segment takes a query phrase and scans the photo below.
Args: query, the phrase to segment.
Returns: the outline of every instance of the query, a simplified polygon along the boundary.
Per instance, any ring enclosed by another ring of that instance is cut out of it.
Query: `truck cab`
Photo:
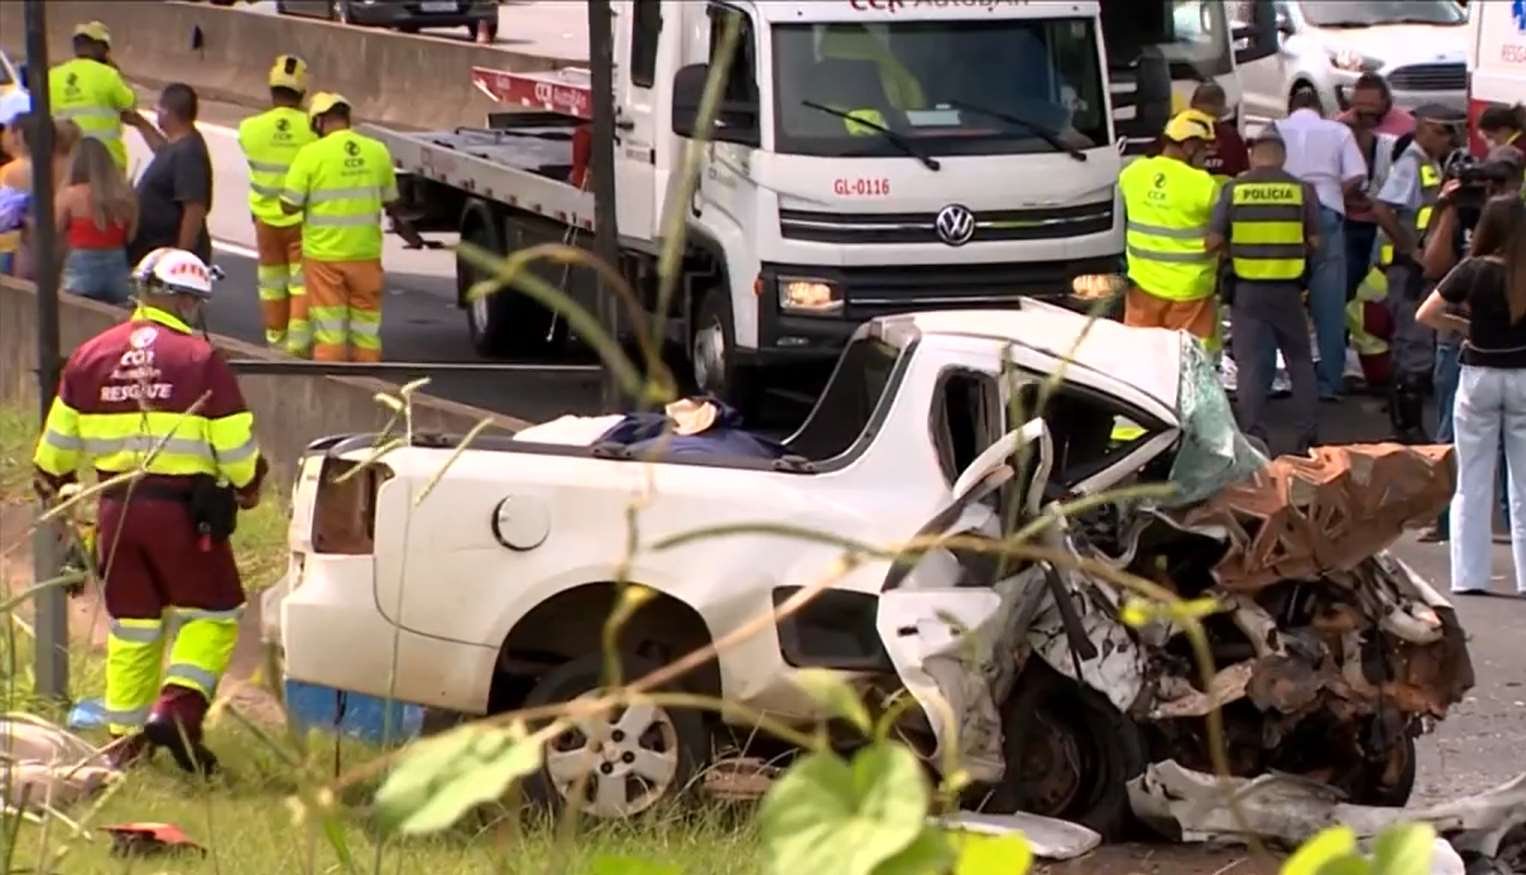
[[[831,360],[857,325],[876,316],[913,310],[1011,303],[1019,294],[1062,301],[1080,278],[1120,271],[1121,221],[1115,186],[1119,163],[1111,122],[1096,2],[946,4],[852,0],[848,2],[664,4],[659,8],[682,26],[658,31],[656,54],[670,53],[681,63],[673,74],[671,127],[652,121],[657,156],[649,171],[660,193],[680,163],[725,15],[740,17],[740,39],[719,118],[687,216],[690,244],[718,268],[711,289],[696,290],[688,334],[696,384],[712,392],[735,384],[744,368],[801,360]],[[657,203],[633,171],[616,197]],[[621,233],[657,232],[656,215],[634,207],[634,222]],[[645,144],[628,136],[619,148],[619,163]]]

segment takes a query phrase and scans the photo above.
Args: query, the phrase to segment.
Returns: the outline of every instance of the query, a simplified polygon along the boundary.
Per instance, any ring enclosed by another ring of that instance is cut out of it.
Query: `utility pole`
[[[614,167],[615,124],[613,94],[613,46],[611,28],[611,8],[609,0],[587,0],[593,122],[591,159],[595,205],[595,255],[618,272],[620,267]],[[597,299],[597,314],[604,330],[618,342],[619,338],[619,310],[615,292],[600,278]],[[606,413],[617,412],[623,405],[611,372],[605,367],[601,384],[601,410]]]
[[[54,215],[53,157],[55,136],[50,104],[44,0],[27,0],[24,7],[28,77],[32,111],[41,119],[35,130],[27,133],[35,139],[31,144],[33,213],[37,218],[31,232],[36,279],[39,422],[44,422],[58,387],[60,366],[57,253]],[[69,684],[67,596],[63,588],[54,586],[39,592],[35,600],[36,615],[35,686],[39,696],[61,699],[67,697]],[[40,583],[60,575],[60,522],[39,525],[34,535],[34,580]]]

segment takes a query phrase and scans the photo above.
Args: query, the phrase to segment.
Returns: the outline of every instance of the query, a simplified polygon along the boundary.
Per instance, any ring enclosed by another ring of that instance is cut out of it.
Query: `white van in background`
[[[1274,5],[1280,50],[1267,57],[1241,64],[1239,69],[1246,115],[1255,121],[1284,117],[1289,97],[1296,90],[1313,89],[1329,113],[1346,108],[1351,87],[1363,73],[1376,72],[1386,77],[1393,89],[1396,105],[1408,108],[1434,102],[1464,110],[1467,104],[1465,59],[1468,41],[1468,12],[1455,0],[1275,0]],[[1475,7],[1501,7],[1506,19],[1514,0],[1474,3]],[[1244,3],[1233,3],[1232,19],[1249,20]]]
[[[1480,113],[1491,104],[1526,104],[1526,0],[1496,0],[1496,2],[1472,2],[1468,9],[1468,35],[1466,47],[1468,79],[1468,106],[1471,148],[1477,154],[1484,153],[1485,145],[1477,133],[1476,124]]]

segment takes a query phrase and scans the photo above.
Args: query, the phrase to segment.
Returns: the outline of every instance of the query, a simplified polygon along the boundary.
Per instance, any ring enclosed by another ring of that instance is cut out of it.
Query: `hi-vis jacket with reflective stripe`
[[[1296,281],[1304,274],[1307,246],[1305,219],[1306,201],[1311,194],[1305,182],[1279,170],[1274,178],[1242,179],[1231,182],[1228,189],[1230,230],[1228,240],[1233,269],[1238,278],[1255,281]]]
[[[317,140],[304,111],[290,107],[275,107],[261,114],[242,120],[238,130],[238,140],[247,160],[250,173],[250,191],[249,202],[251,213],[262,222],[273,227],[289,227],[302,222],[302,214],[285,214],[278,201],[291,165],[300,148]]]
[[[305,210],[303,229],[303,257],[324,261],[355,261],[379,259],[382,251],[381,211],[384,205],[398,198],[392,157],[383,143],[347,129],[335,131],[303,148],[295,158],[286,179],[280,200]]]
[[[91,59],[76,58],[52,68],[49,73],[49,89],[52,112],[56,118],[71,120],[80,126],[82,135],[100,140],[107,146],[119,167],[125,169],[127,165],[127,155],[123,137],[122,112],[135,107],[136,97],[115,68]]]
[[[187,325],[171,313],[141,306],[129,321],[105,331],[78,347],[66,365],[33,460],[39,469],[57,478],[69,477],[87,459],[98,471],[115,474],[144,468],[149,474],[175,476],[206,474],[223,477],[238,489],[247,486],[257,475],[259,456],[252,429],[253,417],[247,409],[232,372],[207,341],[194,336]]]
[[[1440,167],[1418,144],[1411,144],[1400,157],[1398,161],[1413,160],[1417,165],[1417,174],[1421,192],[1420,203],[1412,218],[1406,215],[1400,217],[1412,223],[1410,230],[1418,244],[1423,246],[1422,240],[1431,222],[1435,206],[1439,200],[1442,178]],[[1380,234],[1380,243],[1378,263],[1386,268],[1393,263],[1394,257],[1393,241],[1385,234]]]
[[[1183,301],[1200,299],[1214,293],[1217,257],[1206,251],[1206,235],[1219,186],[1208,173],[1173,158],[1158,156],[1134,160],[1121,174],[1119,184],[1125,202],[1128,273],[1131,280],[1144,291],[1161,298]]]

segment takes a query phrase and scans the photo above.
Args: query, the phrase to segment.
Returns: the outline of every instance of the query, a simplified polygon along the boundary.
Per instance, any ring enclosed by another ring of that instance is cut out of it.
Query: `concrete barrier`
[[[390,414],[373,399],[377,392],[395,390],[396,385],[369,378],[249,375],[238,379],[247,403],[255,415],[257,439],[272,468],[272,476],[283,491],[290,485],[303,448],[314,439],[336,433],[377,431],[385,426]],[[33,284],[0,276],[0,403],[36,406],[36,317],[37,297]],[[462,434],[486,417],[494,422],[494,429],[517,430],[527,423],[478,408],[428,396],[415,396],[414,415],[416,431]],[[65,355],[85,340],[123,319],[123,310],[74,296],[60,295],[61,347]],[[212,340],[229,358],[268,359],[277,357],[264,348],[213,334]]]
[[[256,13],[242,9],[160,0],[54,0],[46,4],[50,59],[54,64],[72,57],[71,34],[76,23],[93,19],[105,22],[113,36],[113,59],[130,79],[155,85],[173,81],[186,82],[208,97],[255,105],[268,102],[267,73],[277,53],[295,53],[309,62],[313,90],[338,91],[350,99],[358,115],[366,120],[418,128],[439,128],[484,124],[486,113],[500,108],[471,84],[470,69],[477,65],[522,72],[545,71],[568,65],[566,61],[439,38],[334,24],[319,20]],[[0,45],[17,57],[24,54],[25,31],[22,2],[0,2]],[[200,32],[200,45],[196,48],[194,35]]]

